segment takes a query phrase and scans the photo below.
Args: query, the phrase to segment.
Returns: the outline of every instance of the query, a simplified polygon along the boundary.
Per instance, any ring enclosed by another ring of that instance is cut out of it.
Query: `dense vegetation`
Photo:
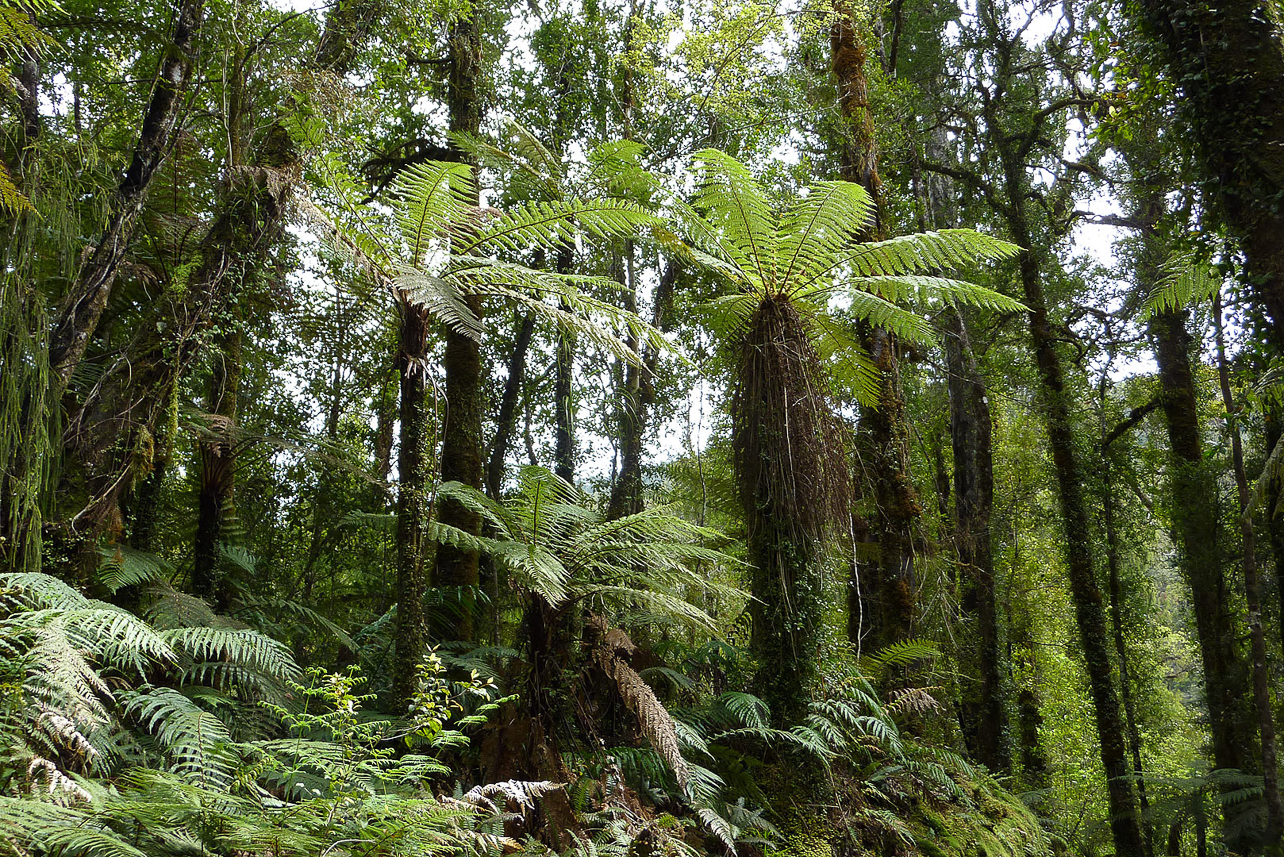
[[[24,857],[557,854],[578,857],[770,857],[1277,854],[1284,848],[1276,727],[1284,706],[1284,9],[1274,0],[743,2],[348,0],[290,6],[261,0],[0,0],[0,254],[0,853]]]

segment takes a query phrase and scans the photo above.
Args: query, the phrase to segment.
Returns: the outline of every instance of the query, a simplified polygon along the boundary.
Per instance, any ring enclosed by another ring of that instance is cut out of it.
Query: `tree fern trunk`
[[[201,469],[198,497],[198,513],[192,584],[194,594],[211,601],[220,612],[227,607],[229,593],[220,576],[221,552],[226,518],[234,497],[237,438],[238,391],[242,368],[242,340],[240,330],[235,327],[220,333],[214,356],[214,365],[210,385],[209,413],[217,419],[212,427],[216,436],[199,441]],[[238,320],[228,320],[225,324],[238,325]]]
[[[429,513],[429,484],[428,415],[424,373],[429,320],[428,312],[405,299],[398,303],[400,339],[397,366],[400,382],[400,440],[398,462],[399,481],[396,510],[397,610],[394,649],[393,689],[395,698],[404,703],[417,691],[417,671],[426,650],[429,630],[423,607],[428,585],[425,568],[425,529]]]

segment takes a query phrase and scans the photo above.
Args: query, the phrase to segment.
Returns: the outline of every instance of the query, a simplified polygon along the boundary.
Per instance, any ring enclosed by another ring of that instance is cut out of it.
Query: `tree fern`
[[[929,323],[909,308],[943,303],[976,305],[1011,313],[1024,309],[1019,302],[992,290],[937,274],[981,262],[1010,258],[1020,250],[1013,244],[967,229],[943,230],[866,243],[854,240],[872,217],[873,206],[864,188],[849,182],[817,182],[782,206],[758,183],[745,165],[717,150],[703,150],[693,157],[698,186],[690,203],[670,201],[671,213],[688,246],[680,249],[671,241],[665,245],[729,283],[733,294],[709,305],[714,314],[729,314],[742,326],[764,300],[785,297],[800,310],[817,349],[826,354],[844,353],[856,364],[855,379],[870,378],[868,358],[838,331],[844,326],[829,320],[831,299],[838,297],[855,317],[866,319],[907,339],[930,342],[936,337]],[[874,403],[874,385],[860,382],[852,387],[864,403]]]
[[[378,214],[356,203],[356,190],[340,163],[330,158],[321,170],[346,219],[356,225],[349,229],[316,211],[321,233],[348,255],[355,257],[393,291],[427,308],[440,322],[477,341],[486,333],[470,301],[490,299],[515,303],[538,320],[571,331],[618,358],[635,362],[639,357],[625,342],[633,336],[662,351],[673,352],[672,344],[634,313],[590,296],[588,290],[617,288],[613,281],[534,269],[516,260],[528,251],[574,245],[583,240],[630,238],[659,225],[659,219],[635,202],[601,193],[601,187],[581,187],[593,196],[576,194],[565,185],[565,172],[538,167],[522,171],[528,175],[541,174],[543,179],[531,185],[544,196],[503,210],[478,208],[470,202],[478,194],[470,165],[457,162],[424,162],[404,170],[395,185],[394,233],[385,228]],[[462,139],[462,143],[494,161],[518,166],[521,157],[500,157],[497,148],[483,141]],[[536,156],[543,147],[525,147]]]

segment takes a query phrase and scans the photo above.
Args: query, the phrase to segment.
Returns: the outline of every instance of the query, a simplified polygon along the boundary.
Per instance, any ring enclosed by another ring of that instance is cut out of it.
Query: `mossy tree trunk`
[[[1145,857],[1126,747],[1125,732],[1108,645],[1109,634],[1095,572],[1093,542],[1088,516],[1080,456],[1060,355],[1056,350],[1057,336],[1052,327],[1043,290],[1037,250],[1029,250],[1020,260],[1020,277],[1028,313],[1028,324],[1035,360],[1043,388],[1043,409],[1057,483],[1065,536],[1065,560],[1094,710],[1101,759],[1106,776],[1113,838],[1118,857]],[[1022,247],[1034,247],[1024,213],[1023,165],[1017,159],[1007,159],[1010,235]]]
[[[922,509],[909,473],[908,430],[901,386],[897,338],[889,331],[861,324],[862,345],[879,371],[878,406],[862,410],[858,432],[859,484],[874,500],[867,540],[876,545],[877,560],[852,565],[857,577],[865,570],[874,572],[874,581],[852,580],[852,593],[868,593],[865,604],[857,605],[867,627],[854,627],[857,647],[867,633],[881,646],[912,637],[916,609],[915,600],[913,533]],[[843,179],[861,184],[875,203],[875,220],[866,237],[876,241],[887,237],[886,213],[872,111],[869,102],[868,50],[853,10],[847,3],[837,0],[833,7],[837,17],[831,27],[831,67],[838,85],[838,105],[845,122],[840,145],[840,172]]]
[[[209,601],[220,612],[226,609],[231,594],[221,577],[221,554],[227,517],[231,510],[235,488],[236,452],[238,445],[238,392],[242,369],[242,337],[237,318],[228,318],[224,322],[228,327],[216,336],[207,409],[210,419],[207,435],[198,441],[200,466],[197,523],[192,581],[193,593]]]
[[[976,693],[964,701],[962,718],[965,735],[971,736],[976,758],[996,773],[1009,770],[1011,761],[1006,742],[1007,705],[1002,674],[996,587],[990,528],[993,495],[992,422],[987,392],[974,357],[963,313],[958,309],[947,310],[944,338],[948,379],[951,441],[954,467],[955,545],[966,586],[960,605],[964,613],[976,621],[975,660],[969,666],[979,680]]]
[[[1262,843],[1267,854],[1278,854],[1281,834],[1284,830],[1284,811],[1281,806],[1275,725],[1270,692],[1270,672],[1266,651],[1262,618],[1261,596],[1256,554],[1256,536],[1250,508],[1251,492],[1247,476],[1238,420],[1239,411],[1232,393],[1225,346],[1220,293],[1213,293],[1213,311],[1219,384],[1228,419],[1232,452],[1232,467],[1237,489],[1242,552],[1241,561],[1252,658],[1253,698],[1259,735],[1263,778],[1263,798],[1266,810],[1266,824],[1262,832]]]
[[[393,690],[395,698],[407,702],[417,690],[418,670],[426,650],[429,632],[424,603],[428,587],[425,565],[425,530],[429,515],[430,452],[427,447],[430,434],[425,368],[430,318],[422,307],[402,298],[398,303],[400,340],[396,364],[400,379],[398,486],[396,509],[396,577],[397,617],[394,646]]]
[[[827,534],[848,512],[850,496],[843,430],[831,409],[823,366],[811,343],[804,322],[786,296],[766,296],[748,322],[741,349],[731,407],[733,451],[739,479],[739,490],[748,530],[752,627],[751,648],[759,664],[753,685],[769,706],[775,726],[796,725],[806,713],[816,677],[820,627],[827,601],[820,549]]]
[[[191,80],[197,39],[203,22],[204,0],[185,0],[178,7],[170,40],[164,48],[157,79],[144,115],[139,139],[128,167],[118,186],[107,224],[89,259],[82,267],[63,302],[50,338],[49,359],[59,391],[65,389],[86,351],[109,300],[118,272],[133,239],[138,220],[146,204],[152,181],[169,154],[177,131],[185,93]]]
[[[1284,47],[1278,38],[1279,19],[1259,0],[1139,0],[1133,7],[1170,78],[1186,98],[1180,109],[1192,130],[1210,198],[1217,202],[1217,212],[1242,244],[1252,294],[1272,320],[1276,346],[1284,345],[1284,207],[1278,203],[1284,191]]]
[[[445,375],[445,416],[443,425],[440,475],[443,481],[456,481],[480,489],[482,485],[481,427],[483,410],[482,359],[478,342],[450,328],[445,333],[444,371]],[[481,103],[478,89],[481,73],[481,40],[479,23],[471,11],[449,25],[447,99],[450,131],[476,135],[481,123]],[[479,554],[451,545],[441,545],[436,552],[433,586],[455,590],[459,595],[459,609],[444,617],[440,635],[449,639],[474,640],[476,592],[479,582]],[[439,521],[473,534],[480,533],[481,518],[456,501],[446,500],[440,505]],[[480,303],[473,297],[467,299],[473,312],[480,312]]]

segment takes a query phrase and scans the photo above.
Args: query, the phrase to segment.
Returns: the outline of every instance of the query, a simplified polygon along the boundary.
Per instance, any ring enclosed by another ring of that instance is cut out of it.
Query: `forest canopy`
[[[1284,14],[1277,0],[869,0],[553,0],[507,4],[469,0],[0,0],[0,854],[16,857],[500,857],[962,857],[1279,855],[1284,850],[1277,724],[1284,711]]]

